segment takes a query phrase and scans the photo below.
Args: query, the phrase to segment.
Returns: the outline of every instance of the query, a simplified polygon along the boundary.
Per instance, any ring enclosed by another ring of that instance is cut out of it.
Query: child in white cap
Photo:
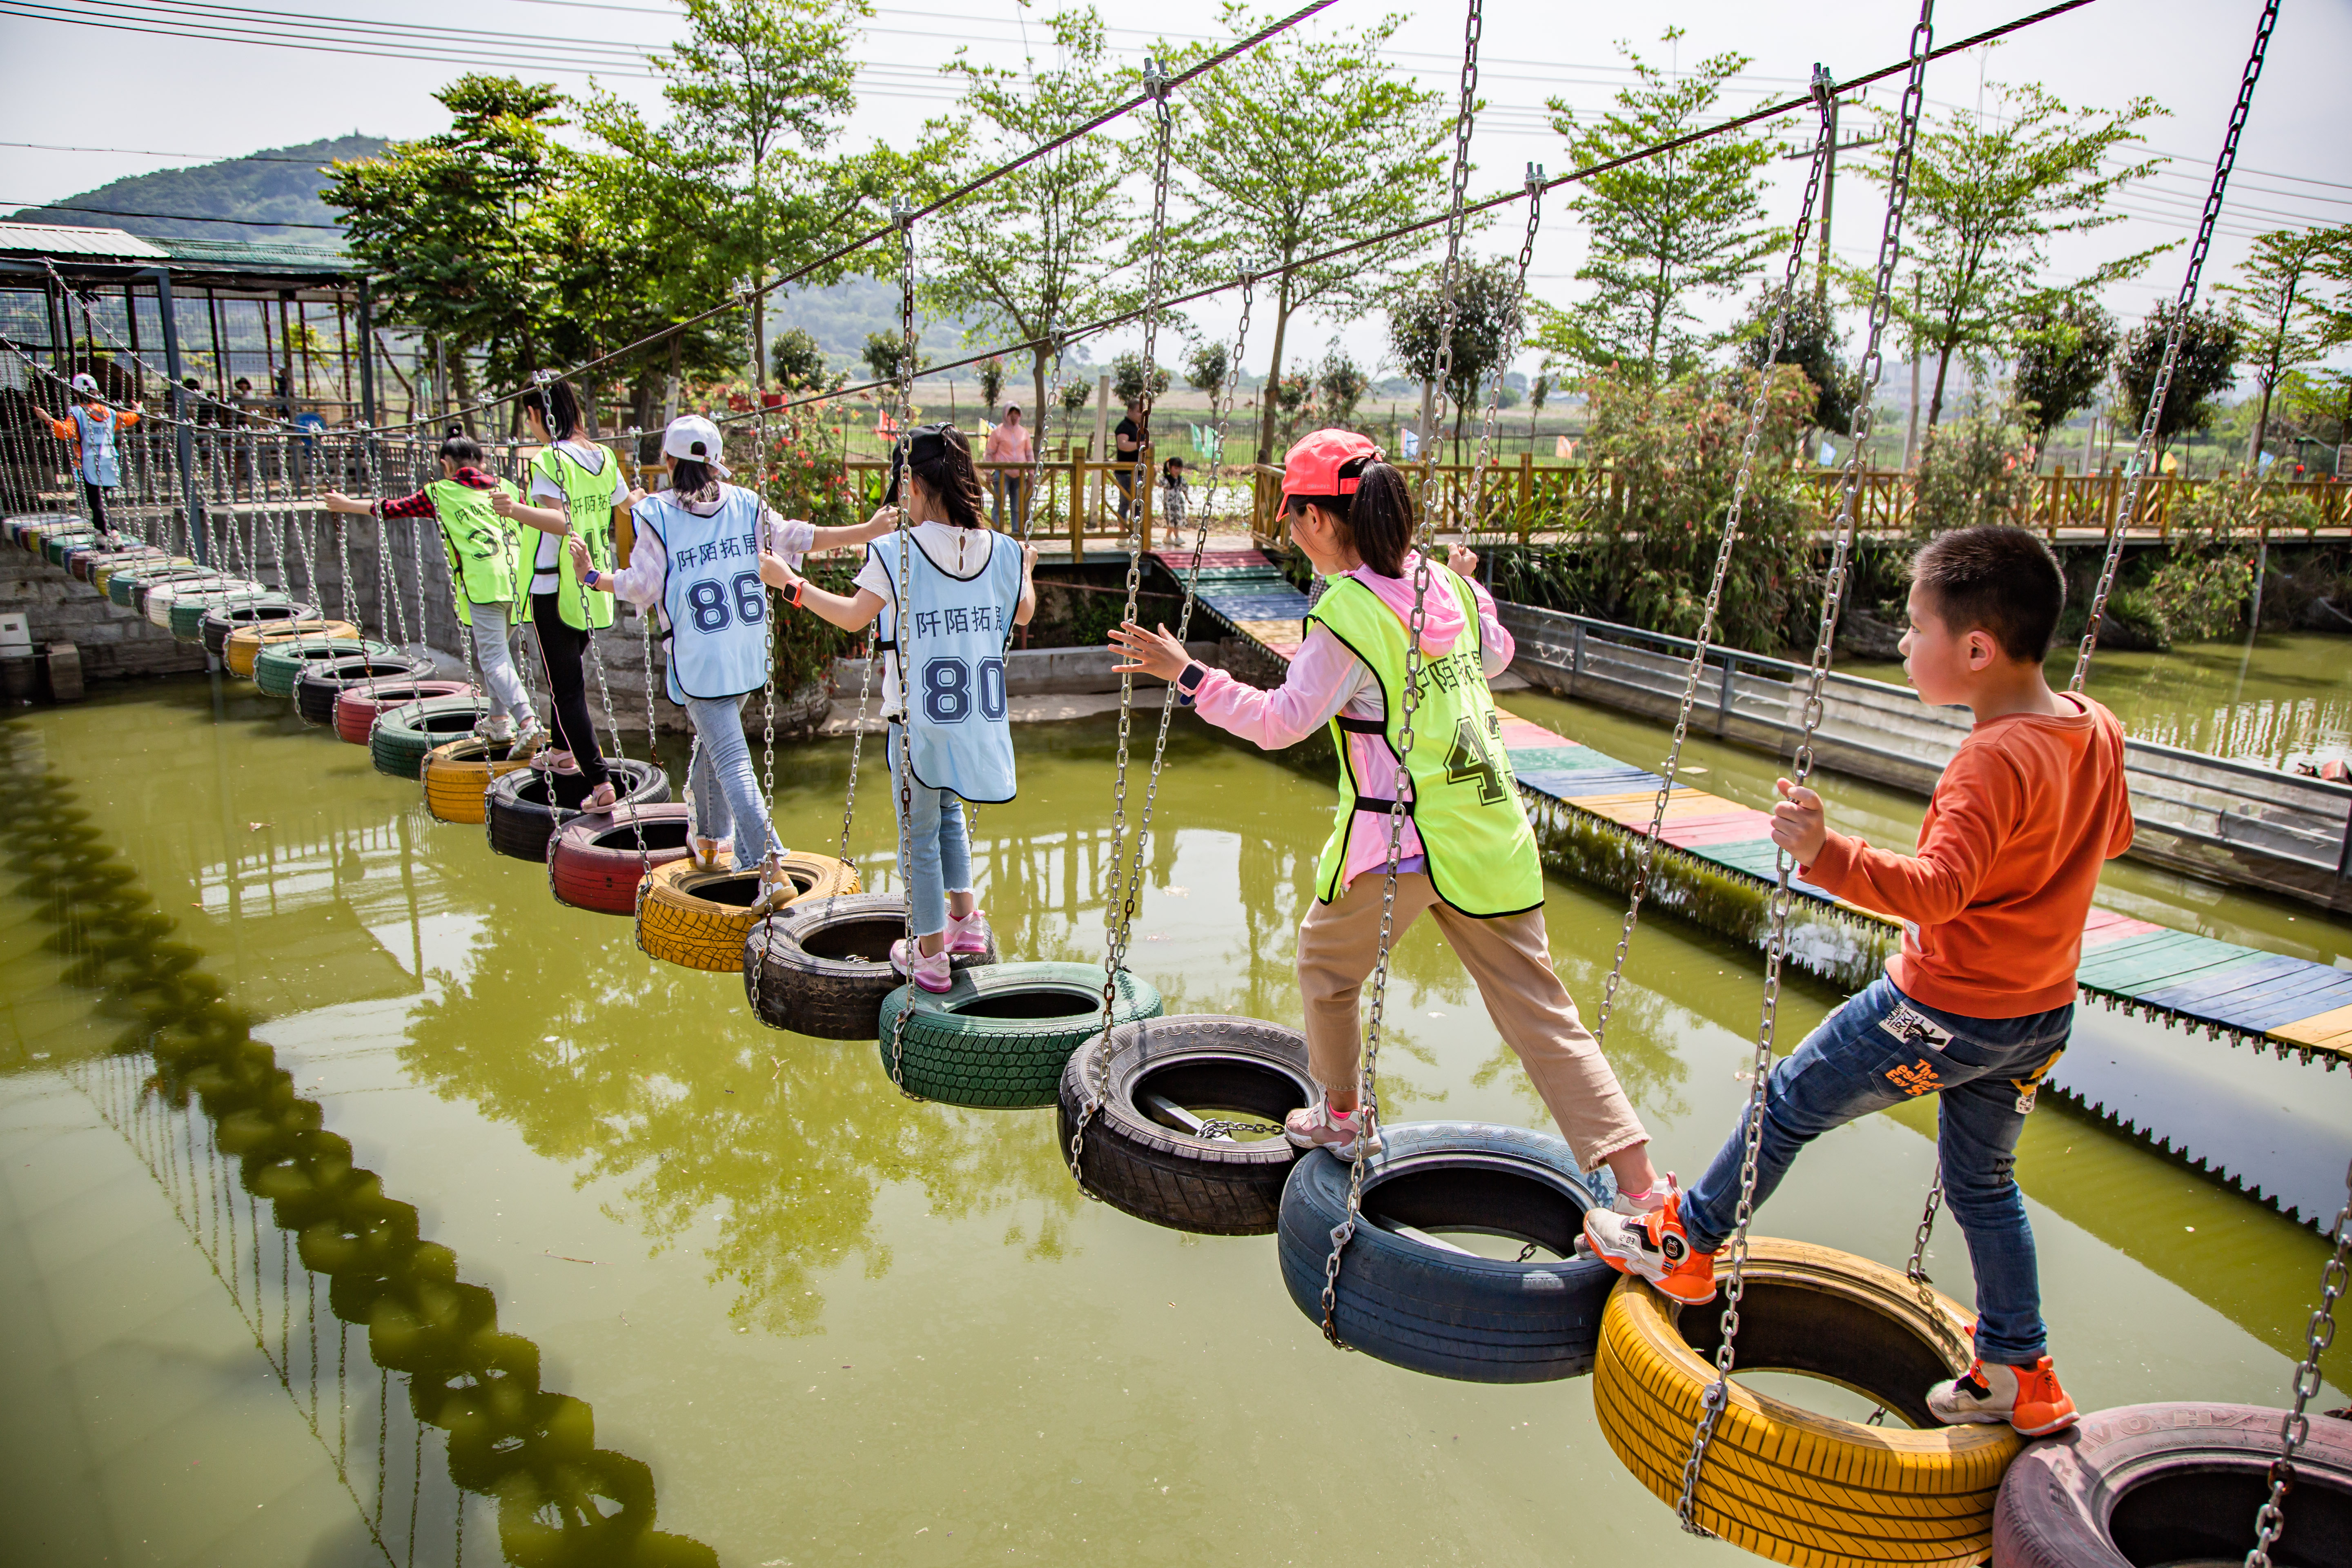
[[[119,431],[138,424],[142,416],[139,404],[119,411],[105,401],[94,375],[82,372],[71,377],[71,389],[84,401],[69,405],[67,418],[47,420],[58,438],[78,442],[75,469],[92,526],[101,533],[110,548],[121,544],[120,535],[111,525],[107,508],[107,492],[121,486],[121,472],[115,440]]]

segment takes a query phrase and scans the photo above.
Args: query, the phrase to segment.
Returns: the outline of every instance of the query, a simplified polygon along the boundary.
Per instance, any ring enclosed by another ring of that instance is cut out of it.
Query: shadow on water
[[[99,993],[100,1015],[123,1024],[110,1050],[57,1067],[132,1148],[208,1262],[352,1500],[362,1532],[385,1561],[462,1563],[467,1496],[491,1502],[504,1559],[536,1568],[577,1568],[611,1563],[681,1568],[718,1562],[701,1542],[656,1530],[654,1474],[645,1462],[595,1446],[593,1415],[587,1404],[541,1385],[539,1346],[499,1327],[492,1293],[460,1280],[455,1253],[419,1236],[417,1209],[386,1194],[377,1174],[353,1165],[350,1142],[325,1129],[320,1106],[299,1097],[271,1047],[251,1037],[252,1016],[232,1003],[122,859],[108,847],[65,782],[41,763],[37,739],[15,724],[5,728],[15,807],[0,827],[0,857],[64,960],[67,984]],[[364,1363],[352,1353],[352,1330],[363,1331]]]

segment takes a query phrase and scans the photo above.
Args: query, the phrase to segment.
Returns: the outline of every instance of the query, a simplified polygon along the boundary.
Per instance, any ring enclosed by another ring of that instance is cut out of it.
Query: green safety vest
[[[1465,632],[1444,658],[1423,658],[1414,722],[1414,744],[1404,763],[1413,792],[1408,809],[1422,842],[1433,888],[1447,905],[1482,919],[1520,913],[1543,903],[1543,876],[1539,851],[1519,799],[1494,702],[1483,671],[1479,612],[1472,590],[1449,568],[1432,563],[1432,592],[1454,593],[1466,619]],[[1318,899],[1328,904],[1340,895],[1351,833],[1385,833],[1390,802],[1360,797],[1349,757],[1349,732],[1377,729],[1394,755],[1400,753],[1408,637],[1406,626],[1372,590],[1350,576],[1328,579],[1325,592],[1305,618],[1307,626],[1320,623],[1361,659],[1381,684],[1385,718],[1378,724],[1335,716],[1331,732],[1339,758],[1338,812],[1318,869]]]
[[[455,591],[456,606],[462,624],[472,626],[472,605],[509,605],[517,600],[520,547],[513,526],[494,510],[489,500],[493,490],[478,490],[446,479],[428,483],[424,489],[436,506]],[[500,479],[498,488],[520,500],[513,484]]]
[[[612,510],[621,492],[620,461],[608,450],[603,470],[592,474],[576,459],[550,446],[532,459],[532,472],[559,486],[565,494],[572,532],[587,545],[594,570],[608,574],[614,569]],[[569,547],[559,539],[557,551],[560,576],[558,608],[563,623],[577,629],[602,628],[612,626],[615,609],[610,589],[588,590],[580,583]],[[541,531],[530,529],[528,533],[534,544]],[[525,552],[536,559],[535,548]]]

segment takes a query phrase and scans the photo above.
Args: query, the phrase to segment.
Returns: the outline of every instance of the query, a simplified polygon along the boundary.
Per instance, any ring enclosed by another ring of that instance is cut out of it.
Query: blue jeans
[[[514,622],[513,605],[502,603],[471,604],[472,621],[469,633],[477,658],[479,678],[496,715],[518,723],[530,722],[535,711],[513,657],[509,638]]]
[[[970,851],[963,801],[950,790],[924,786],[909,775],[908,816],[902,824],[905,844],[898,869],[908,889],[915,932],[919,937],[943,931],[947,921],[946,893],[971,890]],[[890,789],[895,811],[898,807],[898,770],[901,764],[902,728],[895,722],[889,726],[886,755],[891,771]]]
[[[696,834],[707,838],[734,837],[734,860],[739,867],[753,867],[771,853],[782,853],[782,847],[774,836],[759,790],[740,716],[744,697],[688,700],[685,705],[698,740],[688,770],[688,789]]]
[[[1938,1153],[1947,1204],[1967,1239],[1977,1286],[1976,1352],[1985,1362],[2029,1365],[2045,1352],[2033,1237],[2012,1173],[2015,1147],[2039,1084],[2064,1049],[2071,1030],[2074,1005],[2016,1018],[1982,1020],[1937,1012],[1910,1000],[1883,975],[1819,1026],[1792,1055],[1776,1064],[1768,1082],[1754,1202],[1764,1203],[1804,1144],[1836,1127],[1924,1093],[1940,1093]],[[1744,1118],[1681,1205],[1684,1226],[1694,1250],[1715,1251],[1735,1228],[1744,1153]]]

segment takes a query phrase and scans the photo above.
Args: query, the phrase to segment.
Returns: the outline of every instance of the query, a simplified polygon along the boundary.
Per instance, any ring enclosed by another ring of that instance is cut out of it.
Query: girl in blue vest
[[[106,404],[95,377],[86,372],[73,375],[70,388],[84,400],[68,407],[67,419],[47,421],[58,439],[77,442],[75,468],[92,527],[102,535],[110,548],[118,546],[121,540],[110,524],[106,504],[107,492],[121,486],[121,472],[115,440],[119,432],[137,424],[142,416],[138,404],[120,411]]]
[[[781,559],[762,562],[769,581],[789,592],[793,602],[846,631],[860,631],[882,617],[875,647],[883,663],[883,705],[894,782],[903,766],[910,775],[900,873],[909,889],[916,951],[902,939],[891,947],[892,965],[926,991],[941,994],[951,987],[950,954],[986,952],[989,932],[972,888],[963,803],[993,804],[1013,799],[1016,775],[1008,721],[1003,652],[1013,627],[1027,624],[1034,611],[1034,550],[987,528],[983,494],[966,439],[952,425],[918,426],[910,433],[903,494],[911,526],[905,536],[870,542],[851,597],[834,595],[799,577]],[[901,699],[898,671],[902,659],[915,693],[911,704]],[[876,521],[892,519],[897,509],[887,503]]]
[[[577,533],[565,542],[573,570],[585,588],[656,609],[666,651],[667,696],[685,708],[698,741],[687,779],[695,832],[689,847],[698,870],[718,871],[731,832],[734,865],[761,867],[761,903],[772,908],[790,900],[794,889],[782,868],[785,848],[775,836],[757,784],[740,714],[745,699],[769,680],[764,562],[797,561],[804,551],[861,544],[889,527],[886,513],[853,528],[819,529],[803,521],[784,520],[751,491],[728,483],[719,431],[709,418],[688,415],[671,422],[662,439],[670,487],[635,504],[630,563],[616,574],[600,570]]]
[[[1265,692],[1192,660],[1181,642],[1129,623],[1110,633],[1129,670],[1171,681],[1203,719],[1270,750],[1289,746],[1328,726],[1340,760],[1339,808],[1297,948],[1311,1074],[1324,1098],[1286,1119],[1290,1142],[1353,1158],[1360,1147],[1380,1148],[1378,1131],[1364,1126],[1359,1102],[1359,995],[1377,960],[1389,861],[1391,804],[1407,801],[1396,871],[1393,937],[1429,911],[1472,976],[1499,1032],[1520,1058],[1564,1135],[1588,1169],[1612,1167],[1620,1213],[1645,1214],[1664,1206],[1666,1189],[1646,1155],[1647,1135],[1552,966],[1543,916],[1543,868],[1516,787],[1488,681],[1509,665],[1515,644],[1475,580],[1476,555],[1457,547],[1443,565],[1413,550],[1412,502],[1404,479],[1365,436],[1330,428],[1304,437],[1286,455],[1281,491],[1292,539],[1325,583],[1282,688]],[[1420,604],[1420,671],[1411,751],[1401,746],[1407,656],[1423,567],[1429,579]]]

